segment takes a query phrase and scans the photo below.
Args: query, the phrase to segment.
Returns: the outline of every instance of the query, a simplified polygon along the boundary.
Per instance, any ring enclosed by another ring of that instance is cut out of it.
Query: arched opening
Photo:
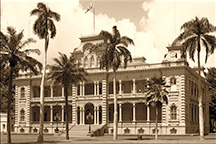
[[[171,120],[176,120],[177,118],[177,113],[176,112],[177,108],[174,103],[173,105],[172,103],[171,109],[170,107],[171,116]]]
[[[94,59],[93,55],[90,59],[90,67],[93,67],[94,65]]]
[[[22,109],[20,112],[20,121],[25,121],[25,111]]]
[[[88,58],[86,56],[84,59],[84,68],[88,67]]]
[[[147,119],[147,108],[145,104],[141,102],[142,103],[136,103],[136,111],[135,109],[136,113],[135,116],[136,114],[136,121],[141,121],[139,122],[144,121],[148,120]]]
[[[126,103],[122,104],[122,121],[125,122],[132,122],[133,118],[133,108],[132,103]]]
[[[77,124],[80,124],[80,107],[77,107]]]
[[[102,106],[99,106],[99,124],[103,123],[102,122]]]
[[[91,103],[87,103],[85,106],[85,124],[93,124],[94,122],[94,105]]]
[[[21,98],[25,98],[25,88],[23,86],[21,89]]]

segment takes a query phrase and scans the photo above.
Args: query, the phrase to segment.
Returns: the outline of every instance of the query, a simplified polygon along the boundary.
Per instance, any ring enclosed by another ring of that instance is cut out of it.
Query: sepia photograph
[[[114,144],[132,143],[159,144],[216,144],[216,0],[0,0],[0,144],[11,144],[63,143]]]

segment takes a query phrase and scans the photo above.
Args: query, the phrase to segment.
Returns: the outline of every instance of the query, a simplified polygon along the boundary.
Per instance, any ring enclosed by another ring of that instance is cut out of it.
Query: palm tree
[[[73,52],[69,58],[64,54],[60,53],[59,52],[60,56],[59,59],[57,58],[52,59],[54,60],[55,64],[50,66],[50,72],[48,75],[48,79],[52,79],[55,85],[56,84],[60,84],[64,87],[65,99],[65,111],[66,129],[66,139],[69,140],[68,127],[68,112],[69,114],[68,107],[68,86],[73,83],[75,84],[79,82],[80,81],[86,81],[84,75],[86,75],[86,73],[83,68],[79,68],[79,64],[77,64],[73,54]]]
[[[37,8],[33,9],[30,14],[31,16],[34,15],[38,16],[38,17],[35,22],[33,28],[34,33],[41,39],[43,39],[45,40],[44,57],[43,68],[41,84],[40,89],[40,126],[38,140],[36,141],[40,142],[43,142],[43,134],[44,108],[44,92],[43,94],[44,88],[44,84],[46,72],[47,58],[47,52],[50,38],[54,38],[56,34],[56,28],[53,19],[57,21],[61,20],[60,19],[60,15],[57,13],[52,11],[43,3],[38,3],[37,6]]]
[[[105,69],[107,73],[106,80],[107,81],[106,86],[107,84],[106,88],[108,89],[108,74],[110,69],[113,70],[113,74],[114,76],[113,80],[114,98],[114,122],[113,127],[114,131],[113,138],[115,141],[117,138],[117,131],[118,127],[117,116],[117,105],[116,86],[116,72],[119,67],[120,67],[122,62],[121,59],[123,56],[124,64],[124,68],[128,67],[127,66],[128,61],[132,61],[131,53],[130,52],[127,48],[129,44],[134,44],[133,40],[126,36],[123,36],[121,37],[119,32],[116,26],[113,26],[113,32],[112,34],[106,31],[104,31],[102,30],[99,35],[100,36],[104,39],[104,42],[102,43],[97,44],[92,47],[91,51],[94,51],[100,48],[100,49],[104,48],[104,51],[101,56],[100,63],[100,67],[101,69]],[[107,95],[108,97],[108,93],[107,91]]]
[[[30,38],[26,40],[23,40],[24,35],[22,30],[20,33],[17,33],[15,29],[12,27],[7,27],[7,34],[0,32],[0,64],[4,63],[8,65],[10,69],[9,73],[8,86],[8,96],[7,115],[7,131],[8,143],[11,143],[10,124],[10,111],[12,95],[12,88],[13,80],[14,78],[17,74],[19,70],[25,70],[25,71],[29,69],[35,73],[36,74],[38,73],[37,68],[41,68],[42,66],[40,62],[33,58],[29,56],[28,55],[32,53],[40,54],[40,51],[37,49],[22,49],[30,43],[35,42],[34,40]]]
[[[202,91],[201,90],[201,73],[200,54],[202,46],[206,51],[205,62],[206,64],[209,55],[214,53],[214,50],[216,46],[216,40],[215,36],[211,35],[210,33],[215,31],[216,30],[214,26],[210,24],[207,18],[203,18],[199,19],[200,18],[196,17],[193,19],[185,23],[181,26],[181,30],[183,30],[183,32],[178,36],[174,42],[181,42],[182,44],[182,55],[185,55],[188,50],[189,56],[194,62],[195,51],[196,53],[197,51],[198,74],[200,75],[198,79],[198,85],[199,91]],[[198,102],[199,100],[199,120],[200,134],[200,138],[203,139],[204,135],[204,129],[203,110],[203,106],[202,93],[200,92],[199,95]]]
[[[165,88],[169,86],[166,86],[165,78],[164,80],[162,77],[156,78],[158,77],[153,77],[148,80],[147,79],[146,88],[146,92],[147,100],[146,98],[147,105],[151,105],[156,107],[156,122],[155,135],[155,139],[158,139],[158,111],[159,107],[161,107],[164,102],[167,104],[168,104],[168,97],[167,99],[168,92]]]

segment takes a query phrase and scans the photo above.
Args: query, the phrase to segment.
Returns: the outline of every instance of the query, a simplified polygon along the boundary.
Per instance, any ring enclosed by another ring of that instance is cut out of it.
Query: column
[[[97,93],[97,84],[95,80],[94,82],[94,94],[96,97]]]
[[[122,104],[120,102],[119,107],[119,122],[122,122]]]
[[[99,95],[99,81],[97,81],[97,95]]]
[[[61,121],[64,122],[64,106],[62,104],[61,108],[62,106],[62,117]]]
[[[99,124],[99,105],[97,108],[97,124]]]
[[[50,109],[50,121],[52,124],[53,120],[53,106],[51,104]]]
[[[82,87],[83,89],[82,84],[82,82],[80,82],[80,96],[84,95],[81,93],[83,92]]]
[[[137,94],[136,93],[136,81],[137,80],[133,79],[133,95]]]
[[[97,124],[97,114],[96,116],[97,112],[96,114],[97,110],[97,107],[95,105],[94,110],[94,124]]]
[[[82,111],[83,116],[82,114],[83,121],[83,124],[85,124],[85,110],[83,106],[83,113]]]
[[[64,97],[64,87],[62,87],[62,97]]]
[[[85,85],[84,81],[82,87],[83,87],[82,91],[83,89],[83,93],[82,93],[84,97],[85,93]]]
[[[119,95],[122,95],[122,82],[123,81],[119,80]]]
[[[83,110],[81,106],[80,109],[80,125],[83,124],[83,117],[82,119],[83,115],[82,114]]]
[[[53,98],[53,85],[50,86],[51,94],[51,98]]]
[[[136,108],[135,105],[137,104],[133,103],[133,122],[137,121],[136,120],[135,109]]]
[[[150,121],[150,108],[151,107],[147,106],[147,121]]]

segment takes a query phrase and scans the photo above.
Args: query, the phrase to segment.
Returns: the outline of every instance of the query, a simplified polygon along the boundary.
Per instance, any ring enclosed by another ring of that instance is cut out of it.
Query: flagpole
[[[95,35],[95,0],[93,0],[93,31]]]

